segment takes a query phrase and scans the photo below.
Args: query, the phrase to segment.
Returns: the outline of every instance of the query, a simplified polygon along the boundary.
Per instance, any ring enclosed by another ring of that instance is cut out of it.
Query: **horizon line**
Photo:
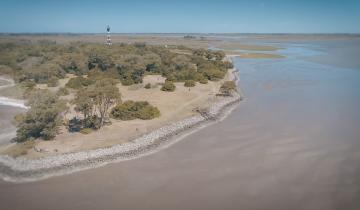
[[[141,34],[174,34],[201,35],[254,35],[360,35],[360,31],[359,33],[346,32],[322,33],[303,33],[291,32],[271,33],[267,33],[247,32],[113,32],[110,34],[116,35]],[[107,32],[0,32],[0,35],[91,35],[104,34]]]

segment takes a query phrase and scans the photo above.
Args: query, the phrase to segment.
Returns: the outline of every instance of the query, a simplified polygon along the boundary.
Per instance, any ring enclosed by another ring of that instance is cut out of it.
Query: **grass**
[[[4,151],[4,153],[10,156],[15,157],[23,156],[27,154],[30,149],[34,148],[34,147],[36,144],[36,142],[32,140],[21,143],[18,143],[13,146],[10,147]]]

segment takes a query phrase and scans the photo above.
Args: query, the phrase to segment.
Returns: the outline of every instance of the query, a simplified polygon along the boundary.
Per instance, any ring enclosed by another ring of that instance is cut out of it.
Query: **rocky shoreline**
[[[221,99],[211,105],[206,116],[197,115],[171,124],[160,128],[138,138],[126,144],[116,145],[110,147],[80,152],[64,154],[31,160],[22,157],[16,158],[8,156],[0,156],[0,178],[7,181],[18,182],[34,181],[53,176],[67,174],[82,170],[98,167],[114,162],[132,159],[153,153],[174,143],[190,133],[214,123],[222,120],[233,110],[242,98],[241,93],[239,92],[230,97],[220,97]],[[238,79],[234,70],[235,81]]]

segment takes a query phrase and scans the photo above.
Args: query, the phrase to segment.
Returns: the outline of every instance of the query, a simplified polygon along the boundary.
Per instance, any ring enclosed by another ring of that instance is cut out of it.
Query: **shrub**
[[[133,101],[127,101],[122,104],[120,104],[114,107],[111,111],[111,116],[116,119],[125,120],[131,120],[139,118],[137,119],[147,120],[155,118],[160,116],[160,111],[155,107],[149,104],[148,102],[144,101],[135,102]]]
[[[82,128],[80,131],[80,133],[84,134],[87,135],[85,134],[89,134],[94,130],[90,128]]]
[[[101,118],[95,115],[88,117],[85,119],[84,120],[84,126],[85,128],[98,129],[101,127]]]
[[[94,83],[94,81],[87,78],[81,77],[83,76],[79,76],[79,77],[72,78],[67,82],[66,87],[76,89],[81,89],[79,88],[86,86],[84,87],[89,86]]]
[[[30,91],[34,89],[36,87],[36,83],[34,81],[26,80],[28,81],[23,81],[21,84],[21,85],[26,91]]]
[[[134,84],[134,81],[131,79],[122,79],[121,82],[121,84],[125,86],[129,86]]]
[[[214,69],[208,69],[208,70],[204,72],[205,76],[211,81],[217,81],[225,77],[226,72],[220,71],[222,70]]]
[[[138,111],[137,112],[136,114],[137,118],[144,120],[147,120],[159,117],[160,115],[160,111],[156,107],[149,105],[148,105],[144,107]]]
[[[186,80],[184,84],[185,87],[194,87],[196,84],[194,80]]]
[[[146,89],[150,89],[151,87],[151,85],[152,84],[148,83],[143,87]]]
[[[199,81],[199,83],[203,84],[207,84],[208,83],[208,79],[204,78],[201,78]]]
[[[25,116],[23,113],[21,113],[16,115],[15,114],[13,121],[11,122],[15,125],[18,125],[24,120]]]
[[[161,90],[164,91],[173,92],[175,89],[176,88],[173,82],[169,81],[165,81],[165,82],[162,87]]]
[[[68,123],[68,128],[69,132],[78,132],[82,129],[83,125],[83,121],[82,120],[75,117],[71,119],[70,119]]]
[[[225,95],[230,96],[232,91],[236,91],[236,85],[234,81],[225,81],[220,88],[220,93]]]
[[[101,126],[101,119],[98,117],[94,115],[95,116],[90,116],[84,119],[79,119],[75,117],[70,120],[69,119],[68,128],[69,132],[79,132],[84,134],[88,134],[89,133],[93,130],[96,130],[100,128]]]
[[[134,113],[134,110],[132,110],[134,106],[134,102],[132,101],[127,101],[122,104],[120,104],[114,107],[111,111],[111,116],[116,119],[125,120],[131,120],[136,119],[136,117]]]

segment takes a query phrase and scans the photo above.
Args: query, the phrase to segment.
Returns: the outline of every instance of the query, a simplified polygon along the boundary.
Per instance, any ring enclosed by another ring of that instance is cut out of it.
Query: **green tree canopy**
[[[22,142],[30,139],[41,138],[45,140],[52,139],[56,134],[58,130],[59,125],[61,125],[62,119],[61,113],[65,111],[66,107],[65,103],[57,98],[56,94],[53,93],[47,90],[38,90],[33,92],[29,98],[28,104],[31,108],[25,113],[18,127],[17,131],[17,135],[15,139],[18,142]]]

